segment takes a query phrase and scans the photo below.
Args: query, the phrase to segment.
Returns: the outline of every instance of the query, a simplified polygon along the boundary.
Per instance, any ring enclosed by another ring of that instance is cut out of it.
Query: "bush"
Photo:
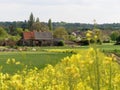
[[[80,44],[81,45],[89,45],[89,41],[87,39],[83,39],[79,42]],[[97,41],[96,39],[96,44],[102,44],[101,40],[99,38]],[[95,42],[92,38],[90,41],[91,44],[95,43]]]
[[[58,42],[57,45],[58,46],[64,46],[64,41],[62,40]]]
[[[115,45],[120,45],[120,36],[116,38],[116,42]]]
[[[81,46],[82,45],[89,45],[88,40],[86,39],[84,39],[79,42]]]

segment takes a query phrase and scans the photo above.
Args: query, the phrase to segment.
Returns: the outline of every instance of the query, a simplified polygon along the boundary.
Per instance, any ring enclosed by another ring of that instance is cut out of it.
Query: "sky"
[[[96,20],[96,22],[100,24],[107,23],[120,23],[120,0],[0,0],[0,21],[21,21],[28,20],[31,12],[32,12],[35,18],[39,17],[40,21],[43,22],[48,22],[49,19],[53,20],[51,21],[54,22],[60,22],[62,21],[72,23],[95,23],[92,21]]]

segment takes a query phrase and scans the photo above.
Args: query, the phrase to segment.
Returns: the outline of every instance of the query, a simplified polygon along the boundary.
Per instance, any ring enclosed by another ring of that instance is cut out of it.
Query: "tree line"
[[[76,31],[85,32],[89,30],[93,30],[95,25],[95,24],[78,23],[69,23],[61,21],[62,22],[52,22],[51,18],[50,20],[49,18],[48,22],[41,22],[39,18],[37,17],[36,19],[33,14],[34,13],[31,13],[28,19],[29,20],[21,21],[5,22],[0,22],[0,34],[1,34],[0,41],[3,41],[9,39],[13,41],[17,41],[21,38],[19,37],[22,37],[22,33],[25,31],[34,31],[32,30],[41,31],[49,31],[53,33],[53,37],[58,38],[68,39],[69,37],[69,39],[74,41],[75,40],[79,38],[75,36],[70,34],[71,32]],[[110,23],[112,24],[106,23],[108,24],[96,24],[96,28],[100,30],[105,31],[105,35],[104,35],[105,37],[103,38],[108,39],[110,36],[111,40],[115,41],[120,34],[119,35],[120,31],[120,23]],[[2,34],[5,34],[5,38],[3,38]],[[6,31],[6,33],[2,33],[4,31]],[[109,31],[110,33],[110,34],[108,33]],[[7,39],[6,37],[7,35]]]
[[[93,29],[94,25],[95,24],[91,24],[79,23],[74,23],[60,22],[51,22],[54,30],[56,27],[60,27],[61,26],[65,28],[66,28],[67,31],[71,31],[76,30],[85,31],[91,29]],[[26,29],[30,29],[30,24],[28,24],[28,22],[33,23],[30,21],[27,22],[27,20],[24,21],[20,21],[6,22],[0,22],[0,27],[1,25],[4,29],[5,27],[5,30],[8,30],[12,28],[12,29],[19,28]],[[113,23],[109,24],[97,24],[97,28],[103,30],[120,30],[120,23]],[[46,25],[49,23],[47,22],[41,22],[41,24]],[[33,27],[38,24],[39,25],[37,20],[39,20],[38,18],[36,21],[37,23],[33,25]]]
[[[29,31],[34,30],[39,30],[37,31],[42,30],[44,31],[45,30],[53,30],[51,29],[55,30],[55,28],[59,27],[63,27],[69,32],[71,32],[75,30],[83,31],[92,30],[94,28],[94,24],[78,23],[69,23],[61,21],[62,22],[52,22],[50,18],[48,21],[49,22],[40,22],[40,20],[37,16],[37,18],[34,17],[33,13],[31,13],[28,20],[22,21],[18,21],[8,22],[10,21],[6,22],[0,22],[0,26],[4,28],[7,32],[15,34],[12,32],[15,32],[17,28],[21,28],[24,30],[22,31],[27,30],[31,30]],[[97,24],[97,25],[96,27],[101,30],[120,30],[120,23],[110,23],[112,24],[107,23],[105,24]]]

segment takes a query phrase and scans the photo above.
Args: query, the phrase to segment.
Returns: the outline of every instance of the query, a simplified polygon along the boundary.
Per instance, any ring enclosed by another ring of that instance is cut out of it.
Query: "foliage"
[[[116,39],[116,45],[120,45],[120,34]]]
[[[93,26],[95,25],[91,24],[79,23],[74,23],[60,22],[52,22],[53,28],[54,29],[61,26],[65,28],[67,28],[65,29],[69,32],[75,31],[73,30],[85,31],[93,29]],[[27,20],[23,21],[16,21],[12,22],[8,21],[9,22],[0,22],[0,26],[6,27],[4,28],[6,29],[4,30],[9,31],[10,28],[9,28],[12,24],[13,28],[23,28],[23,30],[26,29],[30,28],[29,27],[28,23],[29,21],[30,20],[26,21]],[[120,30],[120,23],[112,23],[110,24],[97,24],[97,28],[103,30],[104,31],[109,30],[111,31],[118,30],[116,31]],[[45,22],[44,22],[47,26],[49,24]]]
[[[111,39],[109,36],[104,35],[102,38],[102,42],[105,43],[110,43]]]
[[[118,37],[120,33],[117,31],[112,31],[111,36],[110,34],[111,40],[116,41],[116,40]]]
[[[16,36],[9,36],[9,40],[16,42],[19,41],[21,37],[18,35]]]
[[[79,41],[80,45],[89,45],[89,41],[85,38],[83,38]],[[91,40],[90,41],[91,43]]]
[[[0,29],[0,44],[8,38],[8,34],[1,26]]]
[[[53,29],[52,22],[50,18],[48,21],[48,26],[50,31],[54,30]]]
[[[32,30],[32,26],[35,21],[35,19],[33,15],[33,13],[31,13],[28,21],[28,26],[29,30]]]
[[[0,28],[0,37],[6,37],[8,35],[6,31],[1,27]]]
[[[75,40],[77,39],[75,35],[69,35],[69,40],[73,41],[77,41]]]
[[[22,24],[18,27],[17,25],[16,28],[22,28],[24,32],[26,28],[27,30],[28,28],[28,22],[26,20],[20,23]],[[19,26],[19,23],[18,24]]]
[[[22,28],[16,28],[16,31],[18,35],[22,36],[23,30]]]
[[[55,39],[56,38],[61,38],[65,40],[68,39],[68,34],[65,28],[63,27],[59,27],[55,29],[53,33]]]
[[[40,22],[39,18],[37,16],[36,21],[36,22]]]
[[[21,38],[21,36],[19,35],[14,36],[10,35],[9,35],[7,39],[6,38],[6,42],[5,40],[3,45],[5,46],[9,46],[12,47],[16,45],[17,43]]]
[[[48,27],[43,23],[39,22],[34,22],[32,26],[33,31],[34,30],[41,31],[48,31]]]
[[[32,29],[35,30],[40,31],[41,29],[41,23],[39,22],[34,22],[32,26]]]
[[[64,46],[64,41],[62,40],[58,42],[57,45],[58,46]]]

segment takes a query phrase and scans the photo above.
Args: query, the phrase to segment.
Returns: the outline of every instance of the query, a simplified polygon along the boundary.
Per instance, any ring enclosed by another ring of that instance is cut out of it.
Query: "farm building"
[[[45,45],[49,46],[52,45],[53,37],[51,32],[40,32],[35,31],[31,32],[23,32],[23,35],[21,40],[20,41],[20,45],[31,46],[47,46]]]

